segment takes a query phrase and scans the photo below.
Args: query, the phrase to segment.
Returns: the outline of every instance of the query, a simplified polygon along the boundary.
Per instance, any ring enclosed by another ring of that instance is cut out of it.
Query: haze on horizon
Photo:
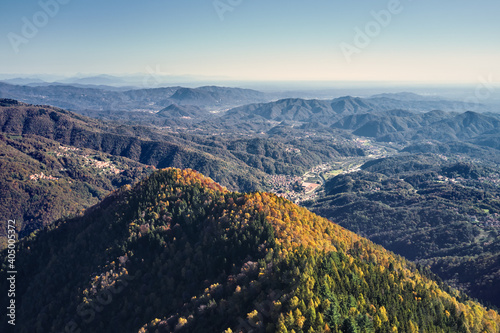
[[[157,1],[140,2],[135,0],[110,1],[44,0],[4,0],[0,6],[1,34],[0,73],[25,75],[48,74],[66,76],[84,73],[120,75],[134,73],[191,77],[198,80],[283,81],[323,81],[437,83],[476,83],[482,78],[497,83],[500,76],[500,45],[498,41],[500,2],[492,0],[478,2],[442,0],[438,3],[428,0],[340,1],[322,0],[312,3],[296,0],[278,0],[270,2],[261,0]]]

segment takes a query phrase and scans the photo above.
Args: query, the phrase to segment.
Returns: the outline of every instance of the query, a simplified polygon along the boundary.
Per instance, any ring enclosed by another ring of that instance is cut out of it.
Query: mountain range
[[[462,103],[454,101],[440,100],[431,100],[423,99],[416,94],[416,99],[396,99],[385,97],[379,97],[363,98],[348,96],[338,98],[331,100],[306,100],[298,98],[284,99],[275,102],[255,104],[240,107],[232,110],[225,115],[230,116],[233,114],[247,114],[258,115],[268,120],[277,120],[275,121],[290,120],[303,122],[318,121],[330,121],[335,120],[335,116],[349,114],[371,113],[394,110],[403,110],[417,112],[424,112],[438,110],[450,112],[457,111],[467,111],[466,106]]]
[[[70,110],[83,112],[87,110],[98,111],[157,111],[172,104],[187,104],[210,109],[220,110],[249,103],[267,100],[265,94],[257,91],[248,89],[228,88],[210,86],[195,88],[172,87],[148,89],[138,89],[122,91],[103,89],[77,87],[70,85],[23,86],[0,83],[0,97],[15,99],[32,104],[52,105]]]
[[[500,191],[494,180],[500,178],[498,168],[462,162],[458,156],[454,158],[431,154],[412,154],[374,159],[361,166],[360,171],[339,175],[328,180],[325,185],[325,193],[317,199],[306,204],[309,209],[399,254],[427,265],[447,282],[466,291],[470,295],[499,307],[500,289],[496,287],[500,282],[500,271],[498,263],[500,259],[500,239],[498,235],[498,227],[487,221],[496,221],[500,215]]]
[[[265,180],[268,175],[279,174],[300,175],[314,165],[322,163],[337,156],[364,155],[362,150],[349,143],[335,142],[326,143],[312,139],[287,141],[279,138],[269,139],[255,138],[245,139],[229,137],[225,139],[195,135],[177,135],[160,131],[150,127],[125,125],[88,118],[62,109],[46,106],[35,106],[12,100],[0,99],[0,127],[4,149],[0,157],[4,175],[0,183],[5,190],[0,198],[0,212],[11,213],[18,221],[19,231],[23,236],[65,215],[74,213],[90,205],[110,191],[137,178],[143,171],[137,173],[133,170],[169,167],[194,168],[209,175],[229,188],[242,191],[250,191],[267,188]],[[97,161],[110,162],[117,174],[101,175],[88,163],[102,165]],[[173,113],[188,114],[184,106],[171,106],[160,112],[167,117]],[[42,174],[59,180],[42,179],[37,182],[30,181],[30,176]],[[81,152],[75,156],[60,149]],[[71,188],[74,192],[67,196],[62,195]],[[5,235],[2,231],[0,239],[5,242]]]
[[[500,316],[441,283],[413,264],[350,232],[283,199],[264,193],[241,194],[230,192],[212,181],[191,170],[166,169],[156,172],[136,185],[123,187],[80,216],[60,221],[17,244],[16,308],[16,327],[19,332],[45,331],[120,332],[357,332],[420,332],[498,332]],[[5,255],[1,273],[6,273],[8,262]],[[1,279],[0,286],[6,291],[9,281]],[[4,319],[1,324],[4,329],[8,325]],[[6,298],[2,298],[2,306],[6,307]]]
[[[375,95],[368,98],[351,97],[347,96],[332,100],[315,100],[287,99],[270,102],[281,94],[275,93],[263,93],[256,90],[210,86],[195,88],[174,87],[143,89],[132,89],[126,90],[96,85],[89,87],[77,82],[73,82],[69,84],[60,83],[52,85],[28,86],[9,84],[27,82],[23,80],[0,81],[0,97],[14,99],[33,104],[47,104],[75,111],[84,111],[88,110],[99,111],[107,110],[112,111],[126,111],[143,110],[156,111],[171,104],[192,105],[217,111],[222,111],[239,106],[264,102],[260,104],[249,106],[244,112],[253,111],[267,119],[275,119],[281,117],[291,120],[303,121],[309,119],[305,115],[317,114],[324,116],[343,113],[353,113],[399,109],[421,112],[436,110],[464,112],[470,107],[477,111],[491,111],[488,106],[480,104],[466,104],[462,102],[422,96],[408,93],[388,94]],[[282,115],[270,111],[278,108],[286,113]],[[101,85],[106,83],[106,78],[102,79]],[[293,110],[299,111],[294,117]]]
[[[53,331],[70,324],[68,330],[99,331],[127,330],[156,331],[232,331],[248,324],[258,331],[391,331],[499,332],[494,313],[468,300],[468,294],[484,303],[498,306],[498,233],[495,226],[500,209],[498,204],[499,114],[463,111],[456,102],[408,93],[378,95],[367,98],[349,96],[326,100],[287,98],[269,102],[270,95],[251,90],[218,87],[112,90],[71,87],[22,87],[0,84],[9,91],[25,91],[30,98],[66,100],[69,104],[87,103],[107,108],[70,111],[47,105],[34,105],[12,99],[0,99],[0,163],[2,167],[0,212],[16,220],[22,261],[27,263],[22,274],[22,318],[34,311],[40,315],[23,326],[37,325],[39,331]],[[418,263],[418,267],[349,232],[285,200],[257,190],[270,190],[295,200],[320,215]],[[136,280],[134,290],[102,313],[102,292],[115,296],[113,285]],[[54,292],[56,286],[46,280],[60,271],[61,292],[28,304],[39,284]],[[81,252],[94,254],[80,262],[82,269],[74,272],[63,271]],[[106,230],[100,238],[101,245],[90,242],[97,230]],[[317,283],[335,275],[335,269],[341,277],[332,284]],[[79,315],[88,305],[94,310],[91,317]],[[49,266],[43,253],[57,253]],[[131,304],[145,304],[130,317]],[[238,211],[250,201],[259,203],[254,208]],[[7,246],[7,233],[0,233],[1,247]],[[175,169],[155,171],[167,167],[190,168],[198,172]],[[219,182],[225,189],[197,173],[201,172]],[[482,312],[483,323],[469,319]],[[400,287],[393,289],[390,276],[389,271]],[[113,253],[109,257],[99,246],[105,246]],[[224,320],[228,316],[243,319],[236,322]],[[48,244],[61,244],[60,253]],[[245,219],[252,222],[249,230],[245,228]],[[414,308],[414,317],[403,311]],[[280,256],[267,255],[269,249]],[[169,272],[177,265],[178,274]],[[377,266],[387,267],[378,273]],[[474,315],[467,309],[478,309]]]

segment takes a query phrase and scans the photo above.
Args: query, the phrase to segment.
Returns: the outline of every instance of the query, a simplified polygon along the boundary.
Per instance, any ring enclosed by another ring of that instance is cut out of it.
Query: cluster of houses
[[[267,179],[268,183],[272,186],[273,192],[288,191],[292,189],[293,185],[297,183],[302,181],[302,178],[298,176],[278,175],[272,175]]]
[[[477,217],[478,216],[469,216],[470,222],[478,224],[484,227],[496,228],[500,228],[500,214],[496,213],[490,215]]]
[[[320,173],[331,169],[331,167],[332,167],[330,163],[325,163],[327,164],[322,164],[312,168],[309,172],[311,173],[320,174]]]
[[[292,152],[298,154],[300,154],[301,150],[297,148],[290,147],[286,147],[288,148],[285,148],[285,152]]]
[[[102,169],[110,172],[111,173],[118,174],[124,171],[115,167],[111,162],[107,161],[103,161],[95,160],[89,157],[89,155],[82,155],[85,160],[85,164],[98,169]]]
[[[83,157],[85,164],[98,169],[105,169],[111,173],[118,174],[124,171],[115,167],[111,162],[107,161],[101,161],[91,158],[89,154],[85,154],[80,156]],[[61,146],[58,148],[64,152],[56,152],[56,157],[68,157],[70,152],[75,152],[81,150],[78,148]]]
[[[307,195],[312,193],[321,185],[316,183],[311,183],[303,181],[302,177],[295,176],[277,175],[273,175],[268,177],[268,182],[272,187],[271,191],[281,197],[285,198],[289,200],[297,203],[303,200],[307,199]],[[300,185],[303,189],[303,191],[297,191],[297,186]]]
[[[59,157],[65,157],[69,156],[68,152],[73,152],[81,150],[79,148],[71,147],[60,146],[59,149],[60,150],[61,150],[65,153],[60,152],[56,152],[56,156]]]
[[[54,177],[50,175],[46,175],[42,172],[39,174],[33,174],[29,176],[30,180],[37,182],[39,180],[45,179],[46,180],[58,180],[59,178]]]
[[[500,180],[499,178],[489,177],[481,177],[477,180],[484,182],[493,184],[498,185],[500,185]]]

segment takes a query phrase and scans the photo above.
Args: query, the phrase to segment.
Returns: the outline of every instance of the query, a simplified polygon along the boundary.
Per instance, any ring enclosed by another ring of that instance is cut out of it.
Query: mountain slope
[[[496,146],[487,143],[486,138],[496,137],[500,128],[500,121],[495,117],[470,111],[458,114],[439,111],[432,111],[424,113],[419,113],[401,110],[391,110],[382,112],[347,115],[330,126],[330,127],[351,131],[355,135],[375,138],[382,142],[393,141],[398,142],[422,140],[435,140],[443,142],[464,141],[472,141],[487,146]]]
[[[288,122],[292,125],[318,124],[359,131],[358,135],[379,137],[388,134],[414,128],[416,124],[421,123],[419,127],[425,126],[425,123],[436,122],[443,119],[451,117],[449,113],[433,110],[456,111],[466,112],[463,103],[448,101],[430,101],[421,97],[414,99],[407,98],[399,99],[392,99],[387,97],[365,98],[347,96],[329,100],[319,100],[315,99],[309,100],[297,98],[288,98],[266,103],[249,104],[234,108],[221,115],[219,119],[208,120],[201,125],[217,128],[247,128],[251,131],[267,131],[282,122]],[[364,129],[359,128],[363,118],[374,115],[371,123],[364,123]],[[347,125],[354,120],[357,120],[351,125],[358,125],[354,128]],[[375,131],[370,130],[375,125],[381,128]],[[391,124],[397,116],[397,126]],[[412,121],[411,116],[418,119]],[[413,127],[410,122],[415,123]]]
[[[278,138],[223,138],[171,133],[151,127],[129,126],[95,120],[60,109],[48,106],[33,106],[13,100],[0,99],[0,154],[1,176],[0,213],[18,221],[18,229],[21,237],[61,217],[73,214],[95,203],[107,193],[117,187],[141,178],[154,167],[189,167],[209,175],[229,188],[244,191],[253,191],[266,188],[266,176],[276,174],[301,175],[309,168],[339,156],[364,154],[363,150],[343,143],[322,141],[315,138],[296,139]],[[202,114],[207,112],[191,106],[173,106],[165,109],[162,115],[173,122],[184,114]],[[0,233],[0,247],[5,246],[6,228],[1,228]]]
[[[241,194],[229,192],[212,181],[191,170],[168,169],[157,172],[134,187],[126,186],[80,217],[64,221],[17,244],[17,327],[19,332],[45,331],[120,332],[207,332],[256,331],[285,332],[296,331],[349,332],[353,331],[380,332],[395,331],[408,332],[429,331],[452,332],[499,332],[500,318],[498,314],[466,299],[456,291],[445,290],[406,261],[318,216],[283,199],[264,193]],[[5,278],[0,285],[6,288]]]
[[[331,126],[334,128],[339,128],[348,130],[352,130],[355,135],[370,137],[379,138],[398,132],[405,133],[402,135],[407,135],[419,129],[427,127],[442,120],[452,118],[451,114],[440,111],[433,111],[425,113],[418,113],[401,110],[393,110],[375,113],[366,113],[346,116]]]
[[[391,250],[411,260],[417,260],[427,265],[443,279],[485,302],[500,306],[500,271],[498,263],[500,259],[500,238],[498,234],[500,215],[500,192],[498,185],[500,174],[496,168],[486,167],[476,163],[453,162],[441,155],[416,154],[372,160],[363,165],[360,172],[339,175],[328,180],[325,186],[326,195],[307,205],[311,210],[355,232],[363,235]],[[472,270],[471,260],[477,264],[476,268]]]
[[[80,149],[61,145],[57,142],[39,137],[29,136],[11,136],[0,134],[0,214],[16,221],[17,232],[23,237],[40,228],[47,225],[60,218],[75,214],[97,203],[108,193],[125,184],[133,183],[149,174],[152,168],[126,158],[113,156],[88,149]],[[5,248],[7,244],[7,220],[1,220],[0,225],[0,248]]]
[[[270,121],[283,121],[285,120],[303,122],[322,121],[331,122],[338,118],[338,114],[349,114],[361,112],[366,112],[378,107],[360,98],[346,96],[331,101],[325,100],[306,100],[298,98],[290,98],[268,103],[252,104],[236,108],[227,112],[222,118],[226,121],[237,121],[244,114],[250,121],[251,117],[258,116]]]
[[[188,117],[190,118],[195,117],[206,117],[208,113],[200,108],[193,106],[181,106],[173,104],[157,112],[158,117],[159,116],[171,118]]]
[[[174,102],[183,105],[191,105],[203,107],[218,108],[233,107],[236,105],[241,105],[265,101],[269,100],[264,93],[250,89],[232,88],[212,86],[203,86],[205,87],[191,88],[180,88],[169,98]]]
[[[65,145],[96,150],[104,153],[128,158],[144,164],[160,168],[167,167],[191,168],[204,173],[226,186],[235,189],[249,191],[263,188],[266,174],[286,174],[299,175],[315,165],[323,163],[337,156],[344,156],[348,154],[363,155],[364,151],[348,143],[336,142],[326,142],[313,138],[287,140],[278,136],[264,140],[248,136],[244,139],[221,136],[203,136],[171,132],[151,126],[133,126],[101,121],[78,115],[68,111],[48,106],[37,106],[0,99],[0,130],[7,135],[21,136],[26,135],[41,136]]]
[[[253,170],[241,161],[222,150],[217,150],[215,156],[209,152],[199,150],[204,148],[191,142],[172,135],[159,134],[150,128],[125,126],[116,125],[77,115],[71,112],[47,106],[41,107],[21,103],[7,106],[0,106],[0,129],[4,134],[17,136],[34,135],[41,136],[68,146],[91,149],[117,156],[125,157],[147,165],[162,167],[174,166],[179,167],[190,167],[206,173],[226,185],[235,188],[249,189],[260,187],[264,176],[261,170]]]

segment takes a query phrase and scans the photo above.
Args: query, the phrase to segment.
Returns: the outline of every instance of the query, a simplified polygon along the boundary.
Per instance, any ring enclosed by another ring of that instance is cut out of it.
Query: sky
[[[29,76],[35,74],[74,75],[150,73],[157,75],[187,76],[206,80],[291,81],[411,82],[424,83],[474,83],[484,80],[498,82],[500,75],[500,44],[497,36],[500,31],[500,0],[384,0],[314,0],[101,0],[2,0],[0,4],[0,73]]]

